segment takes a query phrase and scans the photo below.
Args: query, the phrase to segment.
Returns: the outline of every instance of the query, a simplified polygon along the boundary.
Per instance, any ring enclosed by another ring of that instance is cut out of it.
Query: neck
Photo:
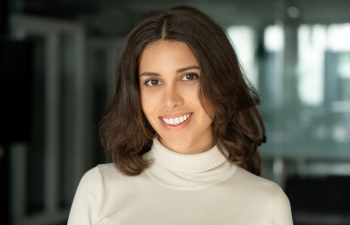
[[[173,146],[168,145],[164,139],[160,136],[158,136],[158,139],[161,144],[168,149],[180,154],[195,154],[205,152],[212,148],[216,145],[216,140],[214,140],[211,129],[208,129],[187,148],[183,149],[179,149]]]

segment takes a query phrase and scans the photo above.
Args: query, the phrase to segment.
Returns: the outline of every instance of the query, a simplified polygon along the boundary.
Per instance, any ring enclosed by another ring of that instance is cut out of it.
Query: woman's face
[[[203,152],[212,148],[214,144],[211,125],[212,121],[205,111],[200,103],[198,94],[199,80],[201,75],[199,65],[195,57],[189,48],[186,43],[175,41],[165,41],[161,40],[150,44],[145,48],[141,56],[139,68],[139,77],[142,108],[145,115],[151,125],[159,135],[159,140],[165,147],[178,153],[187,154],[191,154]]]

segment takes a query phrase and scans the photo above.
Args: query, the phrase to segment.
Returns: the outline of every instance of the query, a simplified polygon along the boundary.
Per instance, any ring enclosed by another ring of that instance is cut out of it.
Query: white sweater
[[[255,175],[239,167],[228,162],[215,146],[206,152],[195,154],[179,154],[164,147],[156,137],[153,141],[153,145],[150,151],[143,155],[147,159],[154,159],[154,163],[139,175],[130,177],[122,174],[116,170],[113,164],[102,164],[88,171],[81,180],[75,195],[67,225],[193,225],[293,225],[289,200],[281,188],[273,182]]]

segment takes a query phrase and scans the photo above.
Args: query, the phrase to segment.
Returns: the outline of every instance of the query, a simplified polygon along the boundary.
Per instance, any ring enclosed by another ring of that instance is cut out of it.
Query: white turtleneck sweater
[[[117,171],[112,163],[99,165],[87,172],[81,180],[77,189],[69,216],[68,225],[188,225],[293,225],[289,200],[281,188],[273,182],[255,175],[233,164],[229,163],[219,151],[217,145],[205,152],[196,154],[180,154],[166,148],[159,142],[158,137],[155,137],[150,151],[143,155],[146,159],[154,159],[152,165],[137,176],[126,176]],[[227,150],[223,148],[225,153],[228,154]]]

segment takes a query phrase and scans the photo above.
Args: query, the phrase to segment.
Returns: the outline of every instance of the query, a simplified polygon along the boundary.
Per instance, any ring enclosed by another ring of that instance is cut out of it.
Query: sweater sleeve
[[[290,203],[288,198],[282,189],[280,189],[280,190],[272,201],[267,219],[266,225],[293,225],[293,223],[291,209]]]
[[[101,175],[98,168],[96,167],[83,174],[85,175],[81,179],[74,197],[73,203],[70,212],[68,220],[68,225],[92,225],[97,223],[98,217],[98,212],[101,206],[99,195],[101,188]]]

